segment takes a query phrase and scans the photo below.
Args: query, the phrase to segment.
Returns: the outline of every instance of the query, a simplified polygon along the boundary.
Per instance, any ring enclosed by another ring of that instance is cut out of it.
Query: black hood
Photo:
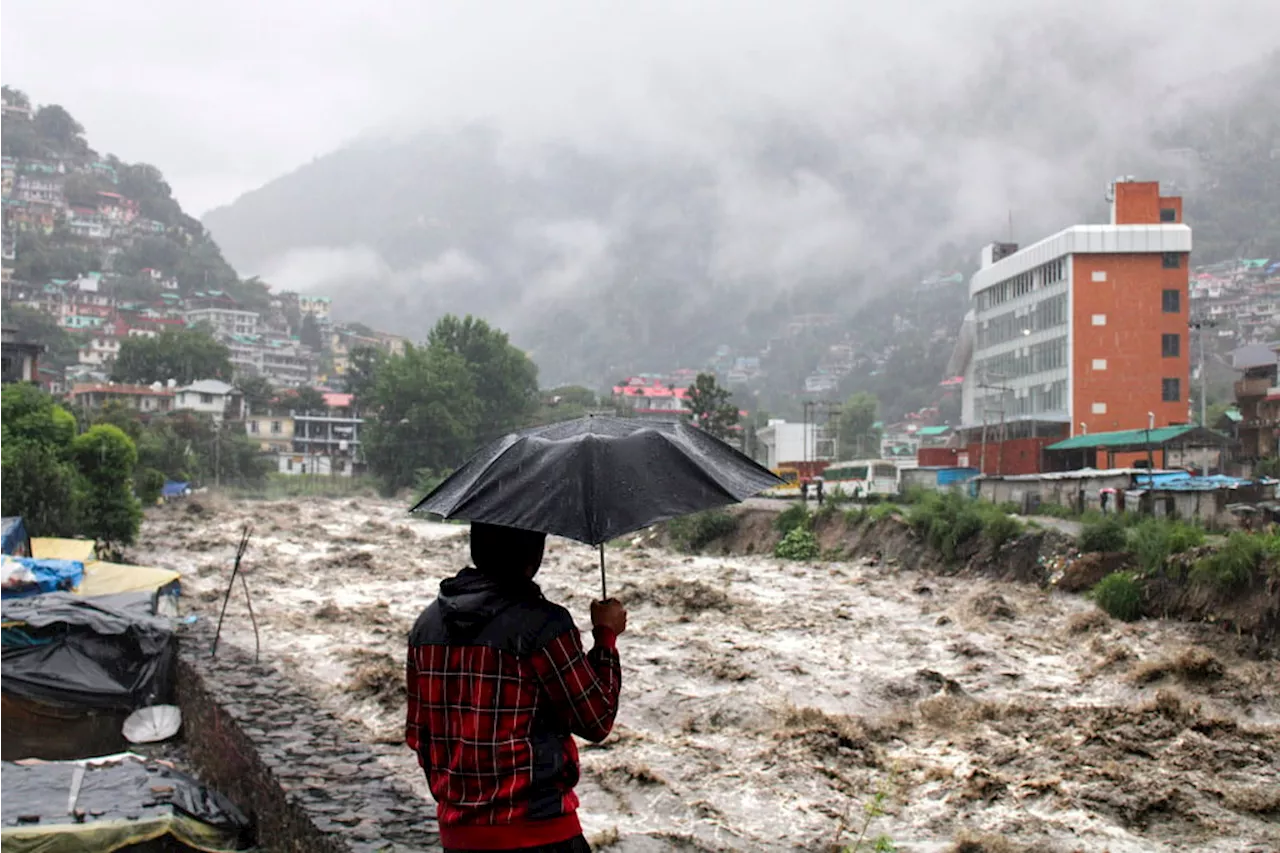
[[[458,574],[441,582],[437,601],[445,628],[452,642],[468,642],[501,613],[513,605],[522,601],[535,600],[542,597],[539,587],[529,579],[497,579],[474,568],[466,568]]]

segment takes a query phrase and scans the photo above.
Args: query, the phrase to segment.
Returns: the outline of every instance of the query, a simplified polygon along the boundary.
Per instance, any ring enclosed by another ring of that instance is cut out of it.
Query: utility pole
[[[1198,343],[1198,352],[1200,380],[1200,426],[1207,427],[1207,373],[1205,367],[1205,329],[1219,326],[1216,320],[1194,320],[1189,324],[1191,328],[1197,331]]]
[[[1008,378],[1001,374],[989,374],[984,372],[982,380],[977,387],[984,391],[989,390],[1001,392],[999,412],[1000,416],[1000,434],[1001,444],[998,450],[997,475],[1002,474],[1002,457],[1005,428],[1005,405],[1002,395],[1014,389],[1001,385],[990,385],[990,379],[1003,380]],[[985,464],[987,437],[987,419],[989,411],[985,395],[982,401],[983,425],[981,443],[980,466],[980,472],[985,475]]]

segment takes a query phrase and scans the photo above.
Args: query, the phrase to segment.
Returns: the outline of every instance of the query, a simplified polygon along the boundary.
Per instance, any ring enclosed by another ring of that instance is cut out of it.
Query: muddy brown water
[[[649,546],[641,534],[630,547],[609,549],[611,588],[629,607],[629,630],[620,641],[625,695],[614,734],[600,747],[583,745],[580,819],[599,850],[821,850],[856,837],[871,798],[884,793],[884,815],[871,820],[868,836],[887,835],[902,851],[1280,851],[1280,678],[1276,664],[1243,659],[1214,628],[1164,621],[1114,622],[1080,597],[1017,584],[931,576],[908,567],[859,563],[791,563],[763,557],[690,558]],[[240,528],[248,520],[257,526],[245,560],[266,654],[352,724],[352,735],[383,743],[398,742],[402,728],[404,635],[441,580],[466,563],[465,528],[410,519],[400,503],[370,499],[322,499],[238,503],[199,496],[200,513],[178,505],[150,511],[133,560],[181,570],[188,608],[215,620]],[[593,550],[553,539],[539,581],[549,597],[566,605],[583,624],[599,579]],[[225,629],[231,641],[253,648],[247,613],[237,593]],[[383,760],[425,796],[426,785],[409,751],[393,751]]]

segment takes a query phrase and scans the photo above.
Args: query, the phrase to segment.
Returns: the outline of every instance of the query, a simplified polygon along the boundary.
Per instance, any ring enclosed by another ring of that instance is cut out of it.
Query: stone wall
[[[390,776],[369,748],[355,739],[345,726],[271,666],[256,663],[236,647],[220,642],[217,659],[210,659],[212,632],[207,626],[190,626],[181,637],[178,697],[183,716],[183,736],[200,779],[228,796],[255,819],[261,849],[281,853],[404,853],[440,850],[433,805]]]

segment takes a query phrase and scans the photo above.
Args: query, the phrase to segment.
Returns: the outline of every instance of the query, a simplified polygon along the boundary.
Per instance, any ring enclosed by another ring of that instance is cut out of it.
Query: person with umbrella
[[[471,566],[441,583],[439,596],[418,619],[408,641],[406,743],[416,752],[436,800],[441,838],[445,850],[589,851],[576,816],[578,766],[574,733],[596,743],[609,734],[618,710],[621,681],[616,641],[628,623],[624,606],[607,596],[603,543],[663,520],[736,502],[783,481],[722,442],[687,424],[591,417],[511,434],[487,445],[419,502],[413,509],[471,521]],[[547,534],[562,535],[600,548],[601,598],[590,605],[595,647],[586,653],[569,611],[546,600],[533,580],[541,564]]]
[[[546,600],[533,580],[544,556],[545,534],[473,522],[470,547],[473,566],[442,582],[438,598],[421,614],[411,633],[407,671],[408,695],[407,743],[417,754],[437,803],[441,840],[445,850],[490,850],[589,851],[577,817],[578,753],[573,734],[598,743],[610,733],[618,708],[621,680],[616,638],[626,630],[627,612],[615,599],[591,604],[594,648],[586,653],[569,611]]]

